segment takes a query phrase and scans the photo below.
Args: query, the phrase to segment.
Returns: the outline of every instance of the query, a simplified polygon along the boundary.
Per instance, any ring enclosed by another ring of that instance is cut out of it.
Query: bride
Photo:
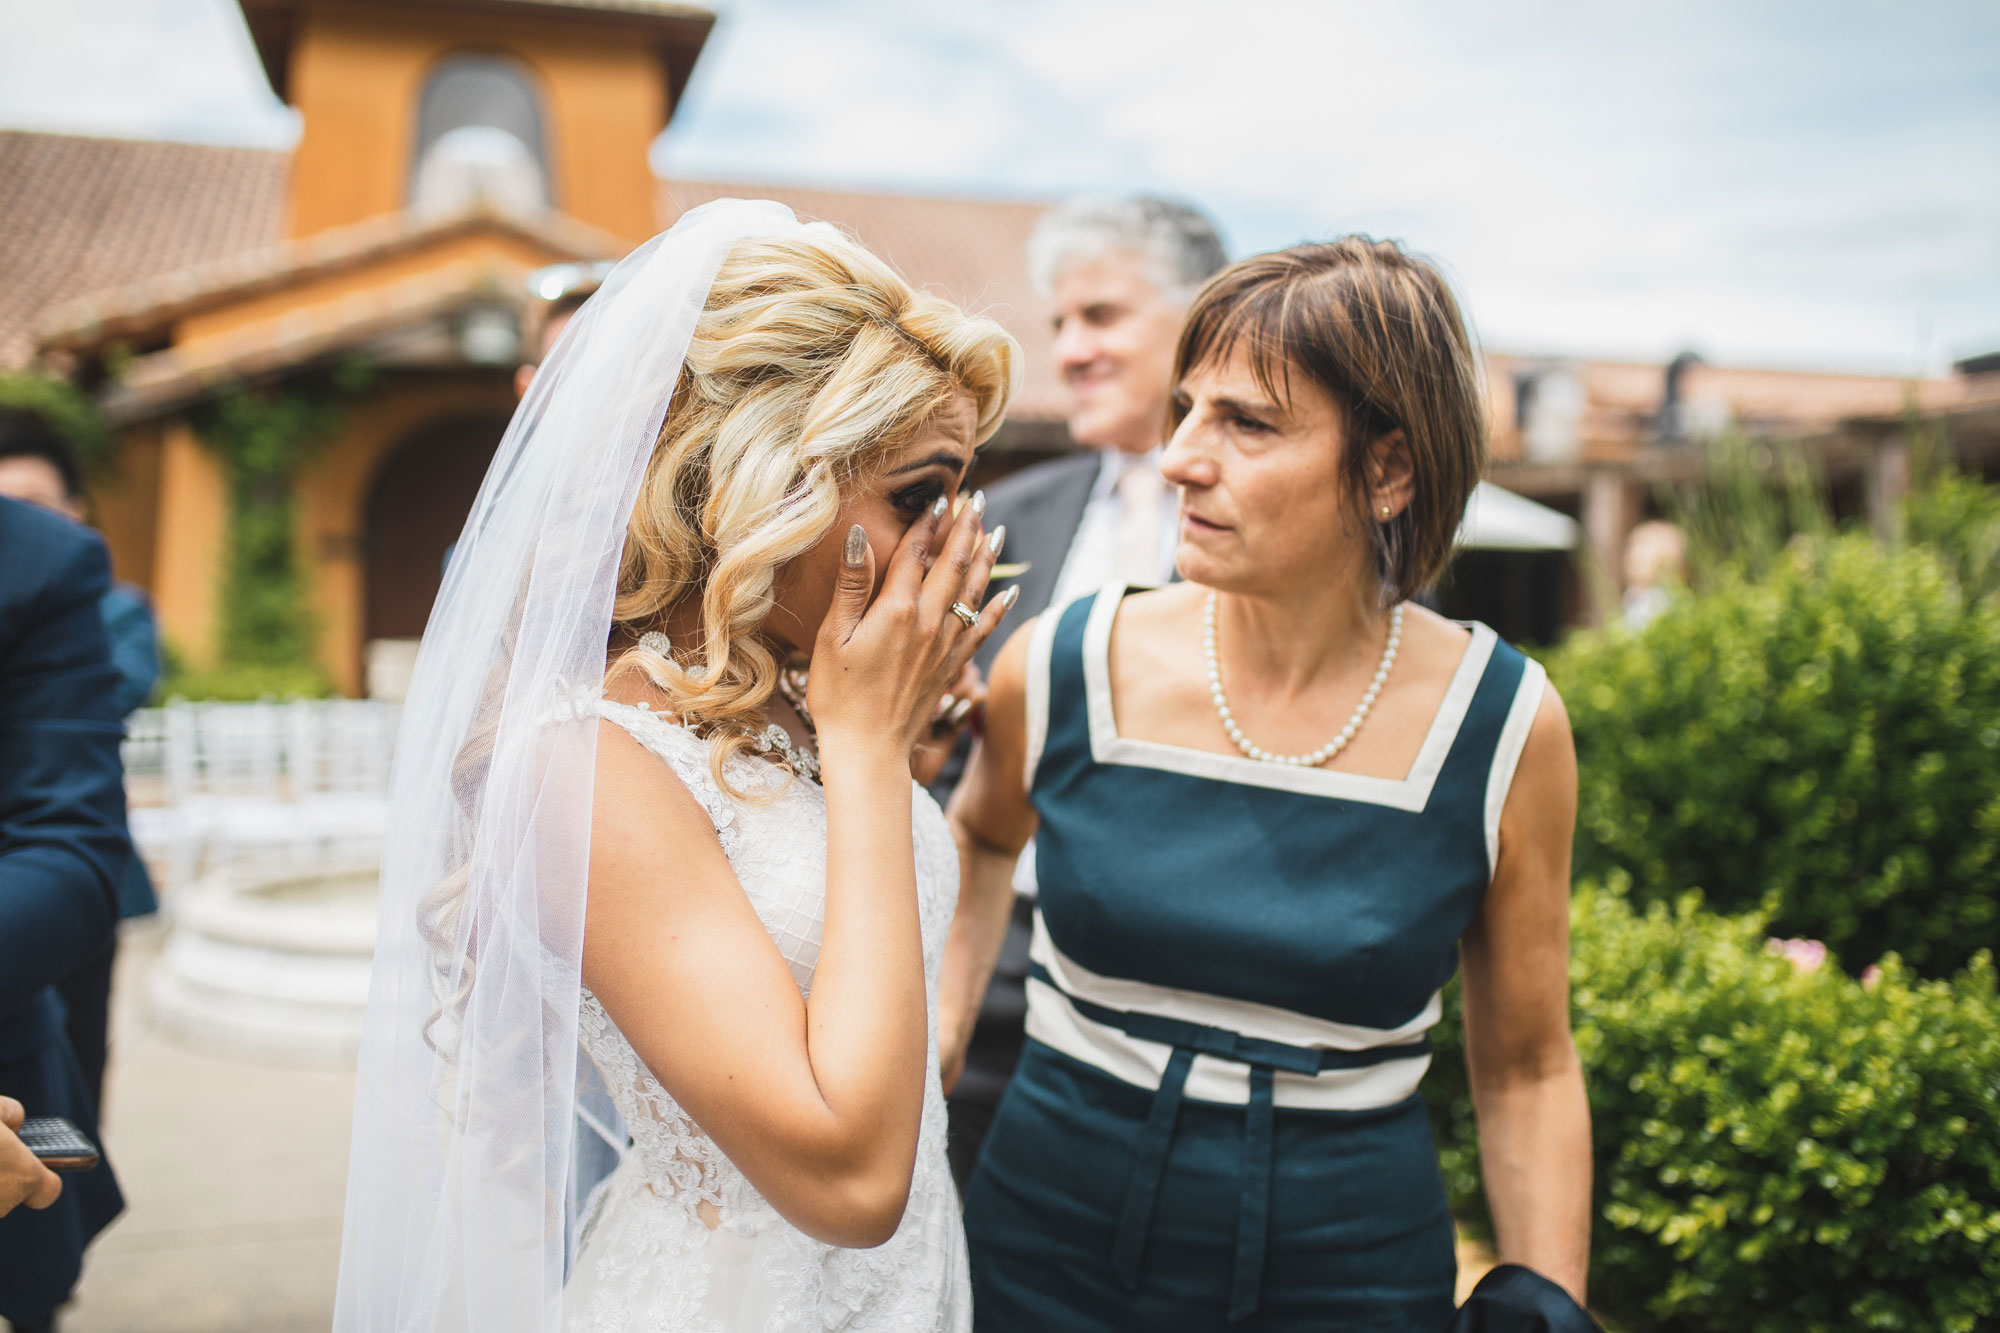
[[[970,1324],[964,1243],[945,1157],[933,1001],[958,881],[955,850],[937,807],[911,780],[911,752],[929,738],[940,700],[1012,601],[978,609],[1002,533],[984,534],[977,495],[954,516],[950,501],[1011,393],[1019,353],[1000,327],[918,292],[851,240],[774,205],[726,201],[697,210],[626,259],[577,317],[537,377],[499,448],[433,613],[403,717],[382,881],[383,910],[361,1062],[335,1327],[341,1330],[965,1329]],[[579,1122],[623,1150],[623,1160],[580,1210],[569,1207]],[[576,1098],[593,1065],[616,1110]]]

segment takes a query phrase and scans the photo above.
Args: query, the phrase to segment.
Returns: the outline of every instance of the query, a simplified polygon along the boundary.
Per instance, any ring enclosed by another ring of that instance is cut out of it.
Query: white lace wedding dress
[[[926,986],[932,999],[926,1095],[913,1183],[905,1216],[890,1241],[868,1250],[838,1248],[812,1240],[782,1219],[643,1065],[594,996],[585,991],[578,1028],[583,1046],[606,1078],[632,1139],[631,1149],[594,1197],[583,1223],[580,1249],[564,1294],[564,1333],[735,1333],[752,1330],[882,1330],[888,1333],[956,1333],[971,1326],[964,1236],[945,1154],[946,1111],[938,1080],[935,996],[941,957],[959,886],[956,850],[936,803],[914,787],[914,839]],[[730,780],[744,791],[772,793],[764,802],[737,801],[716,785],[704,741],[665,716],[606,701],[600,711],[669,765],[705,809],[740,883],[804,992],[809,992],[821,939],[827,833],[824,793],[818,786],[750,755],[731,760]]]

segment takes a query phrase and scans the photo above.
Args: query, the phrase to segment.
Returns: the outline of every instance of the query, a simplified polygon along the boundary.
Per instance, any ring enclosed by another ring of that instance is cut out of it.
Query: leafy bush
[[[35,371],[0,374],[0,409],[14,409],[34,413],[68,441],[87,477],[103,476],[111,469],[115,454],[115,441],[90,397],[63,380]]]
[[[1663,900],[1697,887],[1723,911],[1770,906],[1774,933],[1821,938],[1852,967],[1894,950],[1926,974],[1942,974],[1995,943],[2000,914],[2000,599],[1970,603],[1938,556],[1914,545],[1885,549],[1859,533],[1795,543],[1762,577],[1726,573],[1699,595],[1683,596],[1640,632],[1617,627],[1575,635],[1548,660],[1575,730],[1580,772],[1577,869],[1584,877],[1627,871],[1638,898]]]
[[[1909,496],[1903,509],[1903,534],[1906,541],[1924,546],[1943,559],[1968,599],[1986,599],[2000,592],[2000,488],[1964,474],[1945,473],[1929,480]]]
[[[1662,508],[1685,533],[1687,577],[1698,590],[1731,575],[1761,576],[1780,561],[1795,540],[1829,536],[1837,527],[1823,474],[1811,457],[1797,448],[1750,438],[1733,429],[1706,443],[1701,480],[1689,488],[1662,492]]]
[[[2000,1010],[1991,958],[1983,955],[1952,981],[1917,981],[1892,957],[1864,982],[1828,966],[1808,971],[1767,948],[1760,920],[1704,912],[1693,895],[1634,911],[1619,886],[1580,889],[1573,903],[1571,980],[1577,1042],[1592,1106],[1596,1182],[1591,1299],[1628,1329],[1793,1333],[1825,1329],[1972,1330],[2000,1317]],[[1478,1216],[1477,1159],[1455,1007],[1436,1031],[1438,1055],[1426,1088],[1456,1209]]]

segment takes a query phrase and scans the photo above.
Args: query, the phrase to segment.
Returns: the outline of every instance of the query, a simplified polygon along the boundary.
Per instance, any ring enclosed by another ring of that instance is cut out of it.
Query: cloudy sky
[[[1216,214],[1235,254],[1354,229],[1396,236],[1446,261],[1491,347],[1662,359],[1685,347],[1737,364],[1941,371],[1952,358],[2000,349],[2000,5],[1988,0],[1683,0],[1676,4],[1590,4],[1577,0],[1428,0],[1363,5],[1337,0],[717,0],[722,19],[654,166],[672,176],[1046,198],[1077,190],[1149,189],[1186,197]],[[264,85],[233,0],[0,0],[0,126],[267,145],[290,144],[297,126]]]

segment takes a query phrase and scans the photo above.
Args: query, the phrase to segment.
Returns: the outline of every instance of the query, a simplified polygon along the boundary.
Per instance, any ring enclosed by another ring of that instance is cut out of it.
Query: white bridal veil
[[[699,314],[723,259],[739,240],[806,232],[782,205],[723,200],[695,210],[626,258],[574,319],[539,371],[505,434],[468,520],[424,637],[398,738],[381,882],[381,920],[360,1060],[335,1328],[345,1332],[554,1330],[559,1319],[578,1068],[577,1016],[598,699],[625,527]]]

